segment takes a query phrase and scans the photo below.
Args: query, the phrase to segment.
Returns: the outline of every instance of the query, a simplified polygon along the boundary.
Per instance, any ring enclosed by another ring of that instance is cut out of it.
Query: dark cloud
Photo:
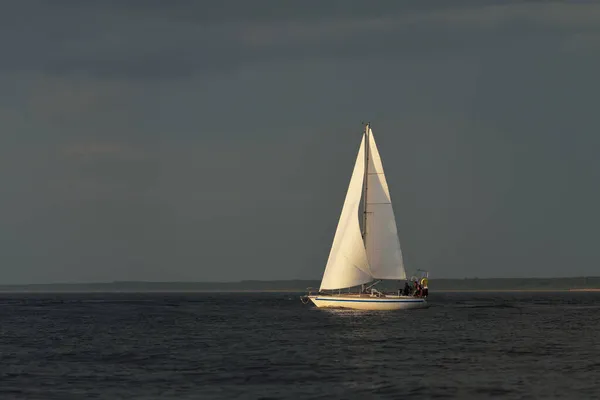
[[[266,3],[259,7],[252,3],[242,1],[207,4],[200,2],[78,2],[74,1],[46,2],[20,2],[6,7],[0,30],[4,51],[2,69],[16,71],[27,70],[58,74],[76,74],[133,79],[180,78],[206,72],[221,73],[238,69],[257,62],[295,62],[310,59],[344,59],[351,61],[366,57],[397,60],[407,56],[428,54],[433,50],[450,53],[476,50],[486,53],[513,42],[549,33],[539,33],[540,24],[554,27],[559,40],[565,31],[598,30],[595,22],[600,14],[600,7],[592,4],[574,5],[555,3],[506,3],[502,4],[463,2],[450,8],[447,2],[427,2],[427,6],[393,1],[379,2],[375,5],[364,2],[301,2],[292,6],[280,2]],[[473,35],[473,28],[479,28],[478,35]],[[504,35],[498,35],[498,29],[504,30]]]

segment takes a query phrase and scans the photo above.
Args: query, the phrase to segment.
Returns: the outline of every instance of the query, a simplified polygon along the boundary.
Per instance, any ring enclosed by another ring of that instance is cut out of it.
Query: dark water
[[[600,293],[571,293],[433,294],[430,309],[398,312],[325,311],[301,303],[297,294],[60,294],[44,295],[0,294],[0,399],[259,399],[302,399],[451,398],[482,399],[492,397],[511,399],[600,398]]]

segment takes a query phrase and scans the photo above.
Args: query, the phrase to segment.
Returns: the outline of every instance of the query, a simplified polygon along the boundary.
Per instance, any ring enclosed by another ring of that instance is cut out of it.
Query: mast
[[[363,225],[362,236],[364,245],[366,250],[367,244],[366,240],[367,232],[367,200],[368,178],[369,152],[369,134],[370,122],[368,122],[365,127],[365,154],[364,173],[363,196]],[[365,286],[364,283],[361,287],[361,293],[365,291]]]
[[[366,248],[367,224],[367,191],[368,187],[369,153],[369,135],[370,121],[365,128],[365,169],[364,174],[363,197],[363,230],[362,237]]]

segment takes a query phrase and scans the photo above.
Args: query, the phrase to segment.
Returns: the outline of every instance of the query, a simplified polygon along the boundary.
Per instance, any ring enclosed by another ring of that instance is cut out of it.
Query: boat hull
[[[332,296],[312,295],[308,298],[319,308],[341,308],[359,310],[395,310],[416,309],[427,308],[429,303],[423,298],[417,298],[408,296],[376,297],[342,296]]]

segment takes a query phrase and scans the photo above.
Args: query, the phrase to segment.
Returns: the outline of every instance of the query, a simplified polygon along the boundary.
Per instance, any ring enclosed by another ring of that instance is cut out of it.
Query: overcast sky
[[[127,280],[211,280],[321,278],[360,141],[361,121],[371,120],[387,174],[407,269],[428,268],[433,277],[502,277],[600,275],[599,235],[600,173],[600,2],[371,1],[332,0],[272,1],[6,0],[0,6],[0,283],[67,282]]]

